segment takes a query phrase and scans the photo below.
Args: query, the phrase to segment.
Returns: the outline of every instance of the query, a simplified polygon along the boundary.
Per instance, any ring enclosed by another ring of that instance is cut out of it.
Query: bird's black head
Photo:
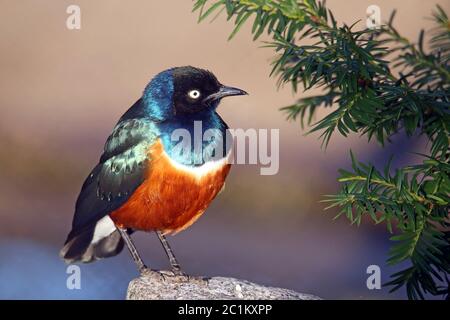
[[[191,114],[207,110],[214,110],[217,106],[222,98],[228,96],[241,95],[248,94],[240,89],[222,85],[213,74],[209,71],[189,66],[174,68],[164,71],[159,74],[149,83],[144,92],[143,97],[146,107],[151,116],[155,117],[161,120],[170,118],[176,115]]]

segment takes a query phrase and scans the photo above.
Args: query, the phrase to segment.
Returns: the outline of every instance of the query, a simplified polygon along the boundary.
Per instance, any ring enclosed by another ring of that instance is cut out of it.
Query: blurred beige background
[[[188,231],[172,239],[175,249],[189,273],[227,274],[273,285],[284,286],[332,298],[374,298],[386,296],[386,291],[370,292],[365,287],[365,266],[374,263],[383,264],[389,243],[383,226],[374,227],[369,223],[357,229],[344,220],[332,221],[333,212],[323,213],[323,205],[318,203],[322,195],[336,191],[337,168],[349,166],[348,152],[351,147],[362,159],[382,165],[391,153],[397,152],[396,165],[420,161],[407,152],[424,150],[424,143],[418,138],[407,140],[401,135],[385,150],[354,135],[347,140],[335,135],[325,153],[316,136],[304,136],[299,123],[287,122],[279,108],[313,92],[293,94],[288,86],[277,91],[275,78],[268,78],[273,51],[262,47],[261,39],[252,43],[249,22],[230,43],[225,41],[234,26],[222,16],[212,23],[197,24],[198,13],[191,13],[193,1],[111,0],[43,1],[21,0],[0,0],[0,7],[0,171],[0,244],[4,249],[0,264],[0,278],[31,273],[24,265],[34,264],[35,259],[20,255],[21,250],[36,246],[47,253],[57,276],[64,280],[64,265],[55,257],[70,227],[75,199],[85,176],[98,159],[106,137],[121,114],[139,98],[147,82],[157,73],[172,66],[191,65],[209,69],[224,83],[242,88],[250,93],[249,97],[224,100],[218,111],[230,126],[236,128],[280,128],[280,173],[275,176],[260,176],[258,166],[238,166],[232,171],[225,190],[202,219]],[[326,2],[340,22],[352,23],[361,19],[364,25],[367,5],[380,5],[383,20],[387,20],[392,9],[397,9],[396,26],[407,38],[416,39],[420,29],[432,27],[426,18],[437,3],[449,11],[450,1],[392,0],[388,1],[330,0]],[[123,270],[121,286],[112,296],[110,290],[90,292],[86,295],[72,296],[62,289],[36,284],[37,291],[22,291],[23,282],[0,288],[0,297],[76,297],[111,298],[123,296],[127,281],[135,274],[126,252],[118,259],[102,264]],[[138,241],[149,256],[149,264],[164,268],[165,259],[154,237],[139,235]],[[66,25],[66,7],[74,3],[81,7],[81,30],[67,30]],[[25,269],[7,267],[6,256]],[[87,273],[102,269],[84,265]],[[21,243],[16,251],[11,248],[15,242]],[[326,113],[322,110],[316,120]]]

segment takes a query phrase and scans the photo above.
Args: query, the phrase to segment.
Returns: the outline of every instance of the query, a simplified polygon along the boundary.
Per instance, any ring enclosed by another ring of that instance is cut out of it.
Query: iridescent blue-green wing
[[[120,207],[131,195],[139,186],[145,178],[144,176],[149,163],[148,154],[148,149],[155,140],[156,135],[152,127],[152,123],[146,120],[136,119],[130,119],[119,123],[113,131],[105,145],[105,150],[98,165],[92,171],[84,183],[76,204],[75,214],[72,226],[74,230],[81,228],[91,221],[95,221]]]
[[[80,260],[86,262],[109,255],[117,254],[117,247],[120,243],[120,237],[113,232],[117,231],[108,214],[122,206],[145,179],[145,174],[150,163],[148,156],[148,149],[157,140],[157,133],[153,122],[142,118],[126,117],[126,113],[116,126],[106,142],[103,154],[99,162],[91,172],[84,183],[76,203],[75,213],[72,224],[72,229],[68,236],[64,247],[61,251],[61,255],[69,262]],[[113,242],[102,244],[101,241]],[[98,252],[88,252],[97,250]]]

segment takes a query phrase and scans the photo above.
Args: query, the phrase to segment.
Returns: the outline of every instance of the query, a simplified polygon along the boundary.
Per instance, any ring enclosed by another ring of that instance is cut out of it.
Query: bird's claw
[[[188,275],[179,268],[174,268],[173,267],[172,272],[175,276],[178,276],[189,277]]]
[[[164,280],[165,278],[165,276],[172,277],[183,278],[187,280],[191,279],[190,278],[190,276],[185,273],[180,269],[173,269],[169,271],[167,270],[162,270],[158,272],[163,276]]]
[[[144,275],[152,271],[151,269],[144,265],[145,266],[140,267],[139,270],[140,275]]]

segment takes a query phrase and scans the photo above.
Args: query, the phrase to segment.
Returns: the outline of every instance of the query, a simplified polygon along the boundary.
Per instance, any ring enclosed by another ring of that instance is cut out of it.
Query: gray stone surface
[[[182,299],[242,299],[247,300],[270,299],[281,299],[288,300],[292,299],[305,300],[318,300],[319,298],[313,295],[301,293],[286,289],[264,286],[247,281],[233,278],[219,277],[206,278],[196,277],[173,276],[169,273],[164,271],[158,272],[149,270],[129,283],[127,294],[127,300],[138,300],[167,299],[175,300]]]

